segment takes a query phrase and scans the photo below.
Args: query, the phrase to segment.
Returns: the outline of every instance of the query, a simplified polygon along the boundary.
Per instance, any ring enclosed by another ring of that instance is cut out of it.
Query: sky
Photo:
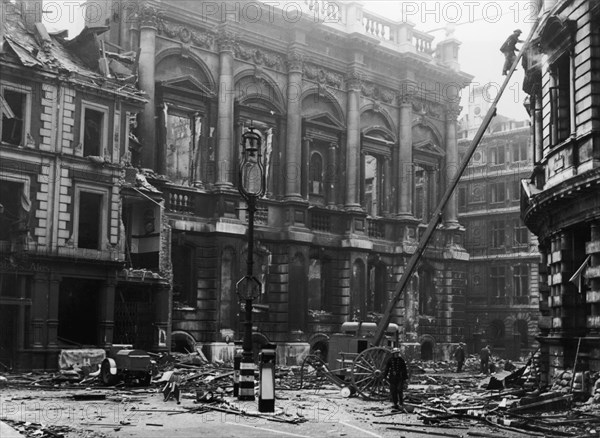
[[[535,0],[411,0],[364,0],[365,8],[387,18],[410,21],[416,25],[416,29],[430,33],[435,37],[434,46],[446,37],[446,29],[449,23],[454,27],[454,35],[461,43],[459,55],[461,70],[474,76],[473,82],[481,85],[489,84],[488,90],[497,90],[505,78],[501,73],[504,58],[499,49],[506,38],[517,28],[523,31],[521,39],[525,40],[536,16]],[[83,26],[82,9],[77,5],[84,2],[77,0],[54,1],[45,0],[45,9],[49,11],[45,16],[47,24],[54,28],[70,28],[70,37],[74,37]],[[507,88],[498,105],[498,113],[519,120],[528,118],[522,104],[525,96],[522,90],[523,70],[519,67],[511,79]],[[468,87],[463,92],[463,107],[468,101]],[[295,0],[300,3],[304,0]]]

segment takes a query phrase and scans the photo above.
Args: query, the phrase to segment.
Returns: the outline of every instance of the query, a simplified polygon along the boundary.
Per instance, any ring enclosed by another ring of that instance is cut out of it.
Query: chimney
[[[34,28],[36,23],[42,23],[42,16],[43,0],[18,0],[20,7],[22,17],[24,21],[26,27],[29,32],[34,32]]]

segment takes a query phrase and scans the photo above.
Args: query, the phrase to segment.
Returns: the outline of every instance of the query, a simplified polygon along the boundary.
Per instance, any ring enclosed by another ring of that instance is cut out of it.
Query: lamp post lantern
[[[236,284],[236,290],[240,299],[245,301],[245,328],[243,342],[243,351],[240,366],[239,400],[254,400],[254,364],[252,346],[252,309],[253,301],[260,295],[261,283],[253,274],[254,220],[257,199],[265,193],[266,186],[265,173],[262,155],[262,138],[252,125],[247,131],[242,134],[241,151],[241,158],[239,171],[238,190],[247,204],[248,220],[248,234],[247,267],[246,275]]]

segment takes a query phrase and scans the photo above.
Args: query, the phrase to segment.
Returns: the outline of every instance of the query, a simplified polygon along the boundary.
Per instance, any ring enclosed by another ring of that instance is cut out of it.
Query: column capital
[[[449,122],[456,122],[463,108],[462,106],[461,106],[457,103],[452,103],[448,105],[445,107],[446,119]]]
[[[329,144],[329,148],[332,149],[337,149],[339,146],[338,142],[330,142]]]
[[[154,7],[144,3],[139,10],[138,16],[138,20],[140,28],[145,27],[149,27],[157,29],[160,17],[160,12]]]
[[[297,72],[302,73],[303,71],[304,60],[304,56],[302,52],[296,48],[292,48],[288,51],[287,58],[287,62],[288,72]]]
[[[224,26],[220,26],[217,30],[216,37],[216,41],[219,52],[233,52],[236,42],[236,34]]]
[[[364,79],[364,75],[357,70],[353,69],[348,72],[346,76],[347,90],[350,91],[361,91],[361,85]]]
[[[415,95],[413,92],[409,91],[402,91],[398,93],[398,102],[400,106],[409,107],[412,109],[412,105],[415,101]]]

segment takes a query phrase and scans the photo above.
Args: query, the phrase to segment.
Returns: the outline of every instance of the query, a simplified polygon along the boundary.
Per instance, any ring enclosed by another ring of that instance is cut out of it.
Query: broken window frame
[[[573,70],[572,65],[573,64],[572,55],[570,50],[567,50],[554,56],[549,69],[551,87],[550,85],[548,94],[550,101],[550,147],[552,148],[569,139],[575,129],[574,120]]]
[[[100,224],[99,229],[99,244],[97,250],[103,250],[108,237],[108,208],[110,196],[110,190],[107,188],[101,188],[86,184],[77,183],[74,190],[73,224],[72,239],[75,246],[79,248],[79,224],[81,205],[81,192],[101,195],[100,217],[99,220]],[[80,248],[81,249],[89,249],[94,250],[93,248]]]
[[[11,224],[15,227],[9,230],[9,239],[5,240],[0,240],[0,242],[9,242],[14,241],[13,239],[18,238],[19,234],[28,232],[30,225],[30,218],[33,213],[31,210],[27,211],[22,207],[22,202],[25,201],[31,206],[30,195],[30,178],[28,177],[2,172],[0,175],[0,184],[6,182],[19,185],[19,198],[20,204],[15,207],[19,207],[8,210],[4,204],[4,211],[0,215],[2,215],[6,218],[9,214],[12,218]],[[4,244],[5,243],[0,243],[0,249]]]
[[[529,296],[528,292],[529,288],[529,266],[526,264],[516,264],[513,269],[513,304],[529,304]]]
[[[504,220],[492,220],[491,223],[491,248],[501,248],[505,247],[506,243],[505,228],[505,224]]]
[[[490,203],[501,203],[505,202],[507,198],[506,195],[506,186],[505,182],[501,181],[502,182],[495,182],[490,185]]]
[[[92,156],[98,156],[102,157],[108,154],[109,124],[110,126],[109,115],[109,107],[93,102],[81,100],[81,113],[79,143],[81,145],[79,154],[83,157]],[[85,141],[86,129],[86,110],[89,110],[102,113],[102,125],[99,130],[101,134],[101,137],[98,146],[98,150],[93,153],[86,153]]]
[[[164,102],[164,109],[165,149],[164,153],[165,161],[165,171],[172,183],[182,186],[196,187],[201,185],[206,182],[201,168],[202,164],[202,156],[204,144],[202,140],[203,132],[207,129],[206,124],[207,116],[201,107],[189,107],[180,103],[166,99]],[[190,133],[190,141],[187,147],[188,165],[187,174],[176,180],[174,179],[179,170],[179,166],[173,166],[169,164],[169,137],[171,117],[176,117],[187,120]],[[199,130],[198,123],[200,124]]]
[[[506,289],[506,266],[490,266],[490,297],[492,304],[505,304],[507,290]]]
[[[9,82],[0,82],[0,95],[4,98],[4,91],[8,90],[22,94],[24,97],[23,112],[20,143],[18,144],[9,143],[2,140],[3,136],[4,122],[4,116],[2,113],[2,123],[0,123],[0,143],[5,144],[10,144],[14,146],[24,146],[27,142],[27,136],[31,131],[31,113],[32,91],[31,87]],[[11,110],[14,114],[15,109],[11,107]]]
[[[313,150],[310,154],[309,169],[309,196],[313,196],[324,197],[324,186],[323,182],[324,176],[324,168],[323,164],[325,161],[321,153]]]

